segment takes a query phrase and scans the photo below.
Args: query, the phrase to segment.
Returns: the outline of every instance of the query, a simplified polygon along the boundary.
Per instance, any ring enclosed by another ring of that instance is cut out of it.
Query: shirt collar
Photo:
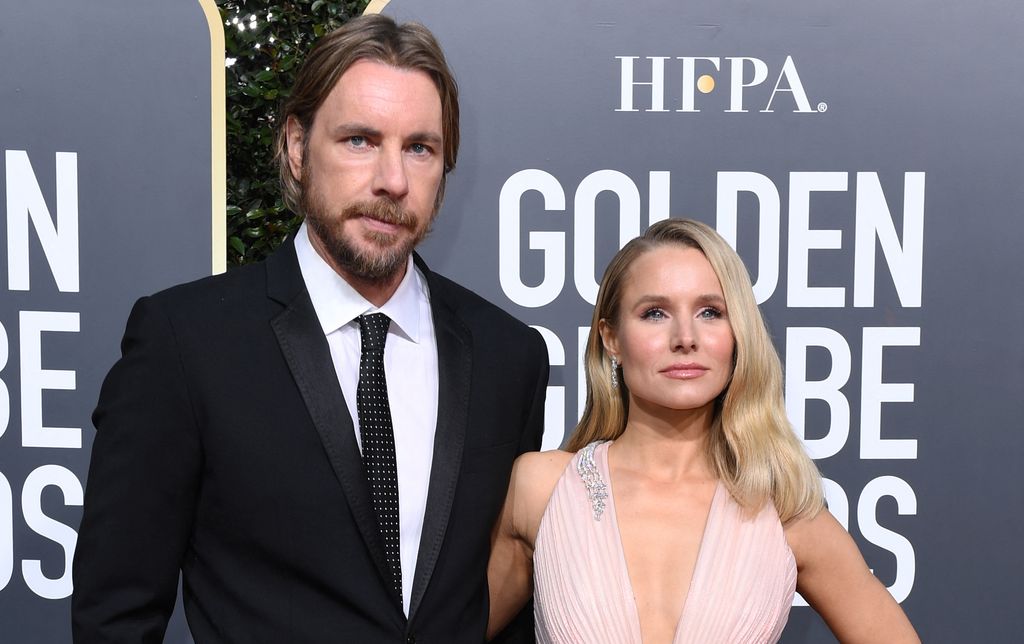
[[[419,343],[421,315],[429,305],[429,293],[425,279],[409,256],[405,275],[392,297],[379,309],[364,298],[326,263],[313,247],[309,239],[308,227],[304,220],[295,236],[295,248],[300,270],[322,330],[326,336],[366,313],[379,312],[386,314],[393,321],[392,330],[396,330],[413,342]]]

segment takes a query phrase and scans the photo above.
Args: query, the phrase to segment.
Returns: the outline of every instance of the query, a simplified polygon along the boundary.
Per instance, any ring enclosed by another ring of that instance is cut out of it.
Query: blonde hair
[[[566,447],[575,452],[592,441],[615,439],[624,432],[628,415],[629,391],[620,376],[618,388],[611,387],[611,362],[602,342],[599,327],[601,320],[613,327],[617,324],[623,289],[630,269],[636,259],[655,248],[673,243],[702,251],[721,283],[735,344],[733,378],[715,404],[714,417],[706,445],[710,466],[740,505],[751,510],[759,509],[769,500],[773,502],[782,522],[817,514],[824,506],[820,474],[787,421],[784,404],[782,366],[753,295],[750,279],[741,258],[716,231],[703,223],[682,219],[669,219],[654,224],[641,236],[627,243],[614,257],[603,276],[594,311],[584,359],[587,390],[586,405],[581,419]]]

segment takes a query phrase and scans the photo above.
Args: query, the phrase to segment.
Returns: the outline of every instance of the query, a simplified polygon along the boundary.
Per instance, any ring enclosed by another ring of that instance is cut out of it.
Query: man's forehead
[[[399,67],[369,59],[360,59],[349,67],[338,79],[317,109],[317,115],[327,111],[338,117],[340,112],[365,112],[369,116],[389,116],[421,121],[421,128],[436,121],[436,127],[441,128],[442,108],[439,90],[430,75],[421,70]]]
[[[421,91],[431,88],[430,94],[435,94],[440,103],[440,90],[432,77],[428,72],[418,68],[399,66],[371,58],[362,58],[355,61],[340,75],[331,89],[330,94],[336,91],[347,92],[354,88],[360,88],[368,83],[375,84],[394,83],[400,89],[405,89]]]

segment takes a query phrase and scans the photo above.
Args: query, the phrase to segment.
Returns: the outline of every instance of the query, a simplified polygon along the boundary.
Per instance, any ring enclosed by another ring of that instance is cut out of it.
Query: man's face
[[[290,169],[303,186],[302,204],[315,249],[342,275],[380,284],[401,275],[411,250],[425,237],[436,214],[435,202],[443,174],[443,149],[441,103],[435,84],[425,72],[396,68],[376,61],[360,60],[346,70],[318,110],[309,131],[304,133],[295,119],[288,123],[288,146]]]

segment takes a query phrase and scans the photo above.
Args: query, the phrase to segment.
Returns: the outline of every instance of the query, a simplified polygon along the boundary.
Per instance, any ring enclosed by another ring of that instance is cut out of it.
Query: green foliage
[[[263,259],[299,226],[301,219],[284,207],[280,194],[273,148],[277,127],[276,119],[280,106],[288,96],[298,65],[315,39],[345,23],[350,17],[360,15],[368,0],[337,2],[325,0],[216,0],[225,25],[227,125],[227,230],[229,267]]]

